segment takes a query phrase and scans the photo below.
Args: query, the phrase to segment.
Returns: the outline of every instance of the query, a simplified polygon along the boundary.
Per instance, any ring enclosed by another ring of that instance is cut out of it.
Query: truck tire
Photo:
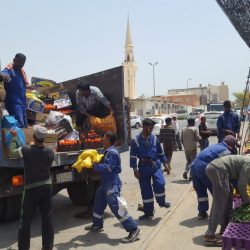
[[[5,198],[0,198],[0,222],[3,222],[4,218],[5,210]]]
[[[15,195],[17,196],[6,197],[5,200],[5,208],[4,221],[7,222],[13,221],[19,219],[21,212],[21,195]]]
[[[93,204],[95,193],[95,183],[91,181],[90,180],[87,184],[85,181],[81,181],[81,182],[72,183],[71,185],[67,187],[67,191],[69,196],[71,200],[74,205],[81,206],[86,205]]]

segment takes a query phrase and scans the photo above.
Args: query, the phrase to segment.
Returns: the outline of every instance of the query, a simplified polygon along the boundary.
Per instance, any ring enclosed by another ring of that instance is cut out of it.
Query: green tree
[[[236,92],[234,93],[233,94],[234,98],[235,96],[235,106],[239,106],[242,107],[244,99],[245,93],[246,92]],[[246,95],[244,104],[246,105],[244,106],[248,106],[249,104],[250,97],[250,93],[249,91]]]

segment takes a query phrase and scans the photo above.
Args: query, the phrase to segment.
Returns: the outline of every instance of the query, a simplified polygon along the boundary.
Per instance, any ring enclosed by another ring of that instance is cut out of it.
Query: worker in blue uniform
[[[2,72],[0,75],[0,81],[2,80],[4,82],[4,86],[6,93],[5,102],[5,106],[9,114],[15,117],[18,122],[18,126],[22,128],[28,126],[26,112],[26,89],[28,86],[28,82],[27,77],[23,69],[26,59],[25,55],[18,53],[13,60],[13,63],[9,64]]]
[[[237,138],[238,139],[239,138],[240,128],[240,120],[236,112],[233,112],[231,109],[231,102],[229,101],[225,101],[223,105],[224,107],[224,113],[219,116],[217,120],[217,127],[218,133],[217,138],[218,136],[218,142],[222,142],[226,135],[231,135]]]
[[[124,243],[128,243],[137,240],[140,233],[140,230],[137,224],[132,217],[128,214],[126,201],[120,196],[121,188],[122,184],[118,174],[121,173],[121,163],[120,156],[118,152],[114,147],[116,139],[116,134],[112,131],[108,131],[105,135],[103,140],[104,150],[104,158],[102,162],[94,165],[94,171],[100,173],[101,177],[101,185],[97,190],[95,195],[93,217],[93,224],[85,227],[86,230],[95,231],[101,231],[103,227],[103,221],[104,211],[108,204],[113,213],[120,222],[126,231],[130,234],[121,241]]]
[[[229,135],[224,138],[223,142],[216,144],[210,146],[201,151],[191,165],[191,171],[193,186],[196,192],[198,200],[198,212],[199,210],[198,217],[201,219],[207,218],[208,214],[207,213],[209,206],[208,201],[208,197],[207,188],[212,195],[212,185],[205,172],[206,166],[215,159],[227,155],[232,154],[235,148],[236,142],[236,138],[231,135]]]
[[[161,207],[170,207],[170,203],[165,201],[165,181],[161,166],[163,164],[166,172],[169,174],[170,172],[169,166],[167,164],[167,159],[164,154],[163,150],[157,137],[152,133],[155,122],[151,119],[147,118],[143,120],[143,128],[142,132],[135,137],[131,142],[130,157],[130,165],[134,171],[134,175],[139,181],[143,203],[143,207],[144,215],[138,218],[141,219],[152,218],[154,214],[154,196],[155,195],[156,200]],[[137,157],[139,161],[137,165]],[[153,185],[151,184],[151,180],[153,181]],[[155,194],[153,196],[153,189]]]

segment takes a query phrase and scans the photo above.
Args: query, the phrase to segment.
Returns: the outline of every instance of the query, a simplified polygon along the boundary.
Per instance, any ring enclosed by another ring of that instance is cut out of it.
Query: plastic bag
[[[5,135],[5,142],[8,148],[10,146],[11,140],[12,140],[14,136],[17,136],[17,141],[19,145],[18,145],[19,147],[25,145],[26,143],[26,138],[24,133],[19,127],[15,126],[11,128]],[[14,135],[15,133],[16,135]]]
[[[61,113],[56,111],[50,111],[49,115],[46,121],[46,125],[53,126],[58,124],[58,122],[65,116]]]
[[[117,196],[118,205],[119,207],[118,212],[119,216],[124,217],[127,213],[127,208],[128,208],[126,200],[122,197],[121,196]]]
[[[74,130],[62,139],[66,140],[79,140],[79,132],[77,130]]]

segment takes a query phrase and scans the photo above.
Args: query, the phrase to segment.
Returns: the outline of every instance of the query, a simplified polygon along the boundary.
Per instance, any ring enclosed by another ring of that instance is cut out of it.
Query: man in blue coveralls
[[[216,159],[226,155],[232,154],[232,153],[235,148],[236,142],[236,138],[231,135],[229,135],[224,138],[223,142],[209,146],[199,153],[195,160],[191,163],[191,171],[193,186],[196,192],[198,200],[198,212],[199,210],[198,217],[201,219],[205,219],[208,215],[207,213],[209,205],[208,204],[208,197],[207,188],[212,195],[212,185],[205,172],[206,166],[211,162]]]
[[[219,144],[221,142],[222,142],[226,135],[231,135],[237,138],[238,139],[239,138],[240,128],[240,121],[238,116],[237,113],[232,111],[231,108],[231,102],[229,101],[225,101],[223,105],[224,107],[224,113],[220,115],[217,121],[217,125],[218,135],[217,135]]]
[[[4,82],[4,86],[6,93],[5,102],[5,106],[9,114],[15,117],[18,122],[18,126],[22,128],[28,126],[26,112],[26,89],[28,86],[28,82],[27,77],[23,69],[22,69],[25,63],[26,59],[25,55],[18,53],[13,60],[13,63],[10,64],[4,69],[0,75],[0,81],[2,80]]]
[[[122,184],[118,174],[121,173],[121,163],[120,156],[118,152],[114,147],[116,139],[116,135],[113,131],[108,131],[105,135],[103,140],[104,150],[104,160],[100,163],[94,165],[94,171],[100,172],[101,178],[101,184],[96,192],[94,204],[93,219],[93,224],[85,227],[85,230],[96,231],[101,231],[103,227],[103,221],[104,211],[108,203],[111,210],[118,220],[119,220],[126,231],[130,234],[121,241],[124,243],[129,243],[137,240],[140,233],[140,230],[137,224],[132,217],[128,214],[126,201],[120,196],[121,188]]]
[[[157,137],[154,135],[152,133],[155,122],[148,118],[143,119],[143,128],[142,132],[135,137],[131,142],[130,157],[130,165],[134,171],[134,175],[139,181],[143,203],[143,207],[144,215],[139,217],[139,219],[153,218],[154,213],[154,200],[153,191],[154,190],[156,200],[161,207],[170,207],[170,203],[165,201],[165,181],[161,166],[162,163],[168,175],[170,172],[169,166],[167,164],[167,159],[165,156],[159,141]],[[153,180],[153,190],[152,188],[151,179]],[[139,163],[137,165],[137,158],[139,159]]]

